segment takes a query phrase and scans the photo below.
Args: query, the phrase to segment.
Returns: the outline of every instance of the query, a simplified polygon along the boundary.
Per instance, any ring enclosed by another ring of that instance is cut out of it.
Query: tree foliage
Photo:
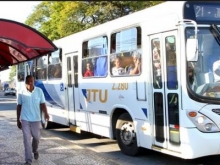
[[[89,28],[106,22],[126,15],[160,3],[165,1],[41,1],[43,2],[36,6],[33,12],[27,19],[25,23],[26,24],[35,28],[41,32],[50,39],[53,40],[61,38],[66,36]]]
[[[9,81],[12,82],[14,77],[15,75],[16,77],[16,65],[15,65],[11,66],[11,67],[9,75]]]

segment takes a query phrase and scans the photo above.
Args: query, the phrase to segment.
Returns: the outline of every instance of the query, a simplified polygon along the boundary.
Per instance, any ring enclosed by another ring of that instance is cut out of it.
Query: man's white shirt
[[[113,67],[112,70],[112,74],[116,76],[118,75],[122,75],[125,74],[125,69],[121,67],[119,68]]]

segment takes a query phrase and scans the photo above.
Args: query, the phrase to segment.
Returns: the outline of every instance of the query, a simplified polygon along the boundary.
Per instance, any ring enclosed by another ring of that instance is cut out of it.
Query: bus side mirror
[[[187,61],[197,61],[198,59],[198,40],[193,38],[188,38],[190,39],[187,39],[186,49]]]

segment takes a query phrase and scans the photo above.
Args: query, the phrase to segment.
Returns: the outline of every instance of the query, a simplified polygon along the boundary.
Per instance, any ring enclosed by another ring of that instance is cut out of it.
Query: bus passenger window
[[[47,66],[48,60],[47,62],[48,57],[46,55],[38,58],[36,58],[36,70],[37,68],[36,73],[36,79],[41,79],[46,80],[47,78]]]
[[[107,48],[108,50],[107,36],[103,36],[101,37],[97,37],[89,40],[83,43],[82,48],[83,48],[82,53],[82,75],[83,77],[87,77],[89,75],[85,76],[86,68],[88,69],[86,65],[87,65],[87,62],[92,62],[89,64],[94,64],[92,65],[91,65],[94,70],[93,71],[94,77],[103,77],[107,76],[108,67]],[[88,74],[88,70],[87,72]],[[91,73],[90,75],[92,75]]]
[[[114,67],[112,67],[112,75],[116,76],[120,75],[124,75],[125,74],[125,70],[122,66],[122,58],[120,56],[116,56],[114,60]]]
[[[53,78],[53,72],[54,68],[53,70],[54,65],[49,65],[48,68],[48,77],[49,79]]]
[[[94,76],[93,67],[92,63],[88,62],[86,64],[86,69],[84,73],[84,77],[87,77]]]
[[[46,68],[42,69],[37,70],[37,79],[46,79]]]
[[[107,57],[101,56],[103,57],[100,57],[96,58],[95,66],[94,67],[94,76],[100,76],[104,77],[102,76],[107,76]]]
[[[62,68],[60,64],[56,64],[53,69],[54,69],[53,72],[53,77],[56,78],[61,78],[62,76]]]
[[[17,78],[18,82],[23,81],[24,81],[25,70],[25,66],[24,63],[20,63],[19,65],[18,63],[17,72]]]
[[[111,56],[110,54],[111,59],[110,63],[111,73],[113,76],[118,75],[116,76],[140,75],[141,71],[141,28],[139,27],[133,27],[128,29],[124,29],[111,35]],[[120,68],[121,73],[118,73],[118,68]],[[119,57],[120,57],[120,60],[114,58]],[[118,61],[113,61],[116,60]]]
[[[18,74],[18,81],[24,81],[24,75],[22,74]]]
[[[128,69],[127,73],[130,75],[140,74],[141,72],[141,54],[137,51],[133,51],[132,56],[133,60],[132,65],[131,63]]]
[[[55,64],[57,65],[49,65],[48,68],[48,77],[49,79],[54,78],[61,78],[62,76],[62,68],[60,64]]]
[[[62,50],[60,47],[57,51],[53,52],[50,54],[48,54],[48,64],[55,64],[63,62],[62,61]]]
[[[116,38],[116,34],[113,34],[111,38],[111,51],[109,52],[114,53],[116,52],[116,40],[115,42]]]

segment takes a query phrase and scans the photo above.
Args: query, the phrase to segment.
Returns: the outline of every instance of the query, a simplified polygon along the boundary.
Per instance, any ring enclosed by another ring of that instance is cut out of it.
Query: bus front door
[[[154,129],[153,127],[154,133],[154,140],[153,145],[156,147],[162,148],[174,151],[179,152],[180,139],[179,124],[179,100],[180,100],[179,96],[180,91],[178,82],[180,73],[179,74],[180,68],[180,61],[178,61],[179,55],[180,54],[178,44],[176,39],[177,35],[177,31],[169,31],[171,32],[162,33],[150,36],[151,51],[152,59],[152,87],[153,99]]]
[[[77,107],[75,103],[77,102],[79,97],[77,97],[78,95],[78,55],[71,53],[72,54],[65,55],[66,62],[66,66],[67,72],[65,76],[67,78],[65,78],[67,86],[65,89],[66,91],[66,103],[68,111],[69,124],[72,125],[76,125],[75,115],[75,111]]]

